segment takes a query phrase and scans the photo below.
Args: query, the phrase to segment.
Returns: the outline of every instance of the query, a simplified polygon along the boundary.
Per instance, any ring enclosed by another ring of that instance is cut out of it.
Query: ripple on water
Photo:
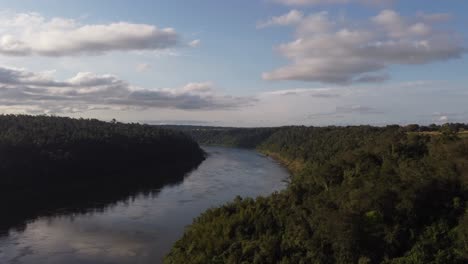
[[[267,195],[275,191],[285,188],[288,172],[271,159],[252,151],[217,147],[206,147],[205,149],[209,154],[207,159],[180,184],[164,187],[152,193],[141,194],[103,210],[85,214],[40,218],[28,224],[23,232],[13,230],[8,236],[0,237],[0,263],[68,263],[72,264],[105,263],[125,264],[130,263],[159,263],[175,241],[182,235],[185,227],[192,222],[192,219],[207,209],[230,201],[238,195],[255,197],[261,195]]]

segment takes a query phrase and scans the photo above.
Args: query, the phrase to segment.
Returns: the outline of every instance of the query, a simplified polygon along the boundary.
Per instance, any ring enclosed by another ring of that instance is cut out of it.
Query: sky
[[[316,126],[369,124],[374,125],[401,124],[440,124],[450,122],[468,122],[468,60],[467,56],[468,24],[468,1],[448,0],[240,0],[233,1],[207,0],[188,1],[176,0],[102,0],[98,1],[44,0],[0,1],[0,114],[54,115],[157,124],[178,124],[250,127],[257,126],[308,125]]]

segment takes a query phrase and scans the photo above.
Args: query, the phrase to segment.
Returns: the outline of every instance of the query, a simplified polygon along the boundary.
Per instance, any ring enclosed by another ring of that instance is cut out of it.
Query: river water
[[[192,223],[193,218],[209,208],[221,205],[232,200],[238,195],[245,197],[254,197],[268,194],[286,188],[285,181],[288,177],[288,172],[276,162],[253,151],[240,149],[216,147],[204,147],[209,156],[197,169],[187,175],[183,182],[176,185],[166,186],[149,194],[137,194],[100,211],[91,213],[42,217],[28,223],[23,231],[12,230],[6,235],[0,237],[0,263],[21,263],[32,264],[49,263],[84,264],[113,263],[117,264],[130,263],[161,263],[164,255],[168,253],[172,245],[183,233],[184,227]]]

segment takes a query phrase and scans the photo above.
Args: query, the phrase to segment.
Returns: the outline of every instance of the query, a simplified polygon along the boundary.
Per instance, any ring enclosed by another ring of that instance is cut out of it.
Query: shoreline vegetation
[[[0,203],[5,213],[0,220],[0,235],[23,229],[28,222],[42,216],[79,214],[102,210],[118,202],[140,195],[155,195],[161,186],[181,182],[188,171],[196,168],[206,157],[199,144],[255,149],[284,165],[291,173],[288,188],[267,197],[239,198],[220,207],[209,209],[194,220],[164,259],[164,263],[322,263],[359,264],[466,263],[468,259],[468,124],[424,125],[374,127],[370,126],[320,127],[293,126],[273,128],[223,128],[180,126],[156,126],[60,117],[16,115],[0,115]]]
[[[465,136],[467,124],[447,124],[442,126],[393,126],[381,127],[361,126],[339,127],[293,127],[244,129],[234,128],[218,128],[178,127],[202,144],[254,148],[284,164],[292,173],[289,187],[284,191],[255,199],[239,197],[230,203],[207,211],[195,219],[165,258],[165,263],[344,263],[381,263],[388,264],[433,263],[468,263],[468,212],[466,204],[468,197],[468,140]]]
[[[62,117],[15,115],[0,115],[0,204],[5,213],[0,220],[0,235],[14,228],[21,230],[27,222],[41,216],[81,213],[101,210],[117,202],[141,193],[148,195],[154,194],[157,189],[167,184],[174,184],[180,182],[188,172],[197,167],[205,158],[205,154],[196,142],[184,133],[154,126],[135,124],[125,124],[114,121],[106,122],[90,119],[75,119]]]

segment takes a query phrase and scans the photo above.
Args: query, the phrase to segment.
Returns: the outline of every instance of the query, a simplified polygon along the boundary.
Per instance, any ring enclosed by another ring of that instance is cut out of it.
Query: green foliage
[[[190,137],[179,131],[174,131],[146,125],[118,123],[114,121],[109,123],[96,120],[73,119],[69,118],[40,116],[24,116],[2,115],[0,119],[0,179],[2,184],[0,189],[22,187],[29,185],[62,183],[69,184],[70,182],[87,180],[98,181],[104,178],[113,177],[114,181],[119,179],[121,175],[128,173],[135,173],[139,170],[146,171],[148,168],[162,170],[193,167],[203,159],[204,153]]]
[[[291,168],[293,172],[288,190],[255,199],[238,199],[222,207],[209,210],[195,220],[165,259],[166,263],[389,263],[468,263],[468,216],[466,204],[468,196],[468,141],[454,137],[433,137],[426,135],[407,133],[408,129],[395,126],[381,128],[360,126],[356,127],[286,127],[273,130],[265,128],[264,138],[254,145],[259,151],[272,155]],[[231,138],[240,133],[244,139],[248,129],[238,130],[216,131],[218,139]],[[194,131],[192,135],[203,144],[207,134],[215,133],[207,129]],[[413,131],[421,128],[412,126],[409,130]],[[263,129],[254,129],[257,135]]]
[[[181,130],[190,135],[198,142],[207,145],[218,145],[230,147],[249,148],[254,148],[279,129],[277,128],[235,128],[213,127],[203,127],[181,126],[166,126],[171,128]]]
[[[453,126],[448,125],[450,124],[444,124],[440,129],[440,131],[444,140],[456,140],[458,137],[458,128]]]

